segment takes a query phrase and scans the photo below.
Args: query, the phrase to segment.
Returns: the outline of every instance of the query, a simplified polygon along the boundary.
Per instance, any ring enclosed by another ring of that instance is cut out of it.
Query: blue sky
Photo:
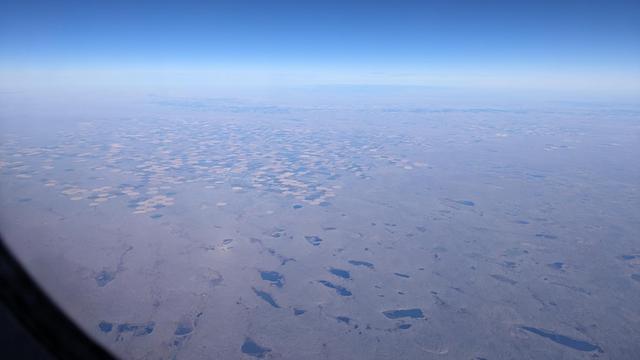
[[[387,1],[179,1],[173,2],[151,1],[4,1],[0,4],[0,70],[5,79],[12,80],[41,78],[45,76],[86,81],[151,82],[161,79],[164,83],[201,81],[310,84],[337,83],[541,88],[550,87],[619,89],[637,92],[640,83],[640,1]]]

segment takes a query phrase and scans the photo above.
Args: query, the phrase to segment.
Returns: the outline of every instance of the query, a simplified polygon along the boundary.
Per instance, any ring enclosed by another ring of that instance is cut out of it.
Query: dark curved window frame
[[[75,360],[96,359],[117,359],[92,339],[75,324],[45,293],[25,270],[0,236],[0,300],[13,316],[29,334],[35,340],[54,358]]]

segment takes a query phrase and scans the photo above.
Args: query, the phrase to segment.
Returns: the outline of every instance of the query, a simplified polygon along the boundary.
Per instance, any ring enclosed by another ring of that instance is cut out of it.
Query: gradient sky
[[[7,81],[47,76],[56,79],[82,78],[86,81],[152,81],[161,77],[165,82],[216,79],[221,82],[334,84],[341,83],[434,85],[441,86],[553,87],[638,90],[640,85],[640,1],[387,1],[175,1],[4,1],[0,5],[0,70]]]

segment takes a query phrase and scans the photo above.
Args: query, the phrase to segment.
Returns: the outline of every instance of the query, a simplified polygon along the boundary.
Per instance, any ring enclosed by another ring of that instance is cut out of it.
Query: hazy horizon
[[[375,85],[407,85],[504,90],[533,90],[626,95],[640,95],[640,26],[637,21],[640,7],[636,1],[492,2],[481,3],[469,1],[447,3],[416,1],[404,1],[392,4],[370,3],[366,1],[306,3],[287,1],[264,2],[244,1],[157,3],[148,1],[103,3],[67,1],[53,4],[36,1],[4,2],[0,12],[0,75],[3,85],[64,87],[77,85],[142,86],[243,86]]]

